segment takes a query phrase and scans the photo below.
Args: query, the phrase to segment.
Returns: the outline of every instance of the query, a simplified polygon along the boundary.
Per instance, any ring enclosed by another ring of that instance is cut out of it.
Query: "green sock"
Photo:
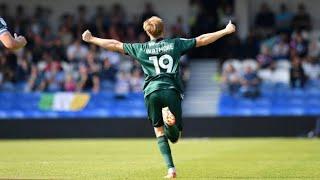
[[[173,158],[172,160],[171,150],[168,142],[167,137],[163,136],[161,136],[157,138],[158,140],[158,145],[161,153],[163,157],[168,168],[172,168],[174,167]]]
[[[165,134],[169,140],[173,143],[177,142],[179,138],[179,134],[180,135],[178,127],[176,125],[172,126],[169,126],[165,125]]]

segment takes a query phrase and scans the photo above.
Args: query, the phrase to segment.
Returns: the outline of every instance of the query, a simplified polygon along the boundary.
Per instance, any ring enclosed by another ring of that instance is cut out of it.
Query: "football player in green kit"
[[[111,51],[114,51],[131,56],[141,64],[145,77],[144,93],[145,103],[147,107],[148,117],[152,124],[158,141],[158,146],[168,168],[168,172],[165,178],[175,178],[177,174],[173,161],[170,147],[168,141],[169,140],[173,143],[177,142],[180,136],[182,129],[182,116],[181,103],[183,95],[183,89],[181,84],[181,80],[179,76],[179,65],[180,57],[188,51],[195,47],[205,46],[215,41],[224,36],[235,32],[235,27],[231,22],[222,30],[216,32],[205,34],[195,38],[189,39],[178,38],[172,39],[164,39],[164,22],[158,17],[153,16],[145,21],[143,25],[144,30],[150,38],[150,41],[145,43],[123,43],[113,39],[101,39],[93,36],[88,30],[83,33],[82,37],[84,41],[94,44]]]
[[[14,34],[14,38],[7,29],[7,25],[3,18],[0,17],[0,40],[4,45],[7,48],[11,50],[17,50],[25,46],[27,43],[26,39],[22,36],[18,36],[17,34]]]

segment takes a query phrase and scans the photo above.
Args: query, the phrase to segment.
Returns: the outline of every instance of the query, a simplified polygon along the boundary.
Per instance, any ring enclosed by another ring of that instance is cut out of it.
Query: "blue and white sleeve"
[[[7,25],[3,18],[0,18],[0,35],[5,32],[7,31]]]

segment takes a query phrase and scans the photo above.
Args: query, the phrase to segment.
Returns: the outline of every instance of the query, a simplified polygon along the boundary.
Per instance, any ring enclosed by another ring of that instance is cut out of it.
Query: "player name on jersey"
[[[165,45],[161,47],[149,48],[145,50],[146,54],[156,55],[161,53],[165,53],[169,51],[172,51],[174,48],[174,44],[172,43],[167,44],[167,42]]]

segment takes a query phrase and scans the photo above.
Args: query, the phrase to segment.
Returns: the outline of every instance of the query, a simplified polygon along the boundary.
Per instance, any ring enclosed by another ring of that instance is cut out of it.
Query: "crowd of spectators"
[[[19,90],[28,92],[35,91],[91,91],[95,92],[108,90],[115,91],[120,94],[124,94],[130,91],[138,92],[142,91],[143,77],[141,68],[137,62],[128,57],[86,44],[81,41],[81,35],[84,30],[90,29],[93,34],[100,37],[117,39],[126,42],[144,42],[149,41],[141,26],[143,21],[147,18],[158,13],[151,3],[146,3],[142,13],[129,18],[124,8],[118,3],[109,8],[102,6],[96,7],[94,15],[90,17],[88,7],[81,5],[77,7],[76,14],[68,13],[61,15],[58,23],[52,24],[49,20],[52,14],[51,9],[39,5],[32,14],[26,14],[24,6],[17,6],[15,12],[10,14],[5,3],[0,5],[0,16],[6,20],[10,31],[25,35],[28,40],[28,46],[20,52],[12,53],[4,48],[0,48],[0,91],[7,91]],[[299,4],[295,10],[290,9],[284,4],[279,5],[279,12],[274,12],[267,3],[262,3],[260,8],[254,18],[248,36],[242,40],[235,33],[209,46],[192,51],[189,56],[199,58],[206,58],[217,57],[221,59],[252,59],[256,62],[253,67],[239,69],[232,64],[223,67],[222,79],[226,87],[232,93],[240,93],[246,96],[255,97],[259,95],[259,88],[261,83],[265,82],[266,77],[283,76],[278,74],[276,75],[279,62],[287,62],[288,79],[287,83],[296,88],[302,88],[313,80],[319,79],[320,69],[319,64],[320,50],[319,33],[312,28],[312,18],[304,4]],[[237,24],[237,19],[234,12],[234,0],[190,0],[188,18],[176,17],[176,22],[166,27],[167,37],[192,37],[223,28],[230,19]],[[187,82],[189,76],[187,56],[183,56],[181,63],[183,82]],[[267,75],[261,78],[261,71],[268,71]]]
[[[312,28],[312,19],[304,4],[299,4],[295,13],[289,10],[285,4],[280,4],[278,13],[273,12],[267,3],[263,3],[255,17],[251,31],[245,43],[250,51],[250,53],[240,55],[236,53],[227,58],[232,58],[241,59],[238,62],[242,63],[242,67],[238,68],[237,64],[230,62],[234,60],[226,61],[222,73],[222,79],[224,87],[232,94],[240,94],[244,96],[255,97],[259,96],[260,84],[266,82],[287,84],[292,88],[304,88],[309,84],[316,84],[320,79],[320,32]],[[247,52],[240,48],[239,51]],[[245,62],[251,61],[250,64]]]
[[[86,44],[81,41],[81,35],[86,29],[90,29],[93,34],[99,37],[116,39],[125,42],[148,42],[147,37],[142,28],[142,22],[153,15],[157,15],[156,11],[150,3],[146,3],[142,13],[133,18],[128,18],[124,8],[119,4],[115,4],[109,9],[102,6],[96,7],[94,16],[90,17],[88,11],[88,7],[81,5],[77,7],[76,14],[68,13],[61,15],[59,22],[54,24],[47,20],[51,18],[52,13],[51,9],[43,6],[37,6],[32,14],[27,14],[24,7],[20,5],[16,7],[15,12],[10,14],[7,10],[8,8],[6,4],[0,4],[0,16],[6,20],[9,30],[26,36],[28,44],[24,49],[18,52],[12,52],[3,48],[0,49],[0,91],[22,91],[26,92],[43,91],[49,92],[66,91],[88,91],[92,92],[109,91],[114,91],[120,95],[130,92],[141,92],[143,87],[143,74],[140,65],[134,60],[129,57],[105,50],[95,46]],[[174,37],[186,37],[188,33],[188,28],[181,17],[177,17],[177,22],[170,27],[169,36]],[[187,58],[183,56],[182,63],[182,76],[185,83],[188,78],[188,67]]]

